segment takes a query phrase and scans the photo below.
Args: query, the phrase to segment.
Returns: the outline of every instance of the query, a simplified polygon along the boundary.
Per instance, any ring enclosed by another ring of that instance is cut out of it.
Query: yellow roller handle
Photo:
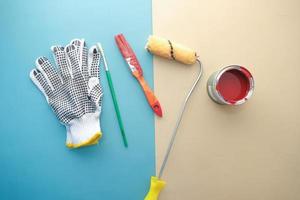
[[[149,191],[144,200],[157,200],[161,190],[163,189],[166,184],[166,182],[162,180],[161,180],[157,177],[155,176],[151,176],[151,180],[150,187]]]

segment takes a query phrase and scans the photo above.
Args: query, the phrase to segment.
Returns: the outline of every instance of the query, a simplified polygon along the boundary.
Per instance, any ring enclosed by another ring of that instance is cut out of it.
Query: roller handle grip
[[[145,80],[143,76],[137,76],[137,80],[138,80],[143,90],[148,102],[155,113],[160,117],[162,117],[162,109],[158,100],[149,86]]]
[[[148,192],[144,200],[157,200],[162,189],[165,187],[166,183],[165,181],[161,180],[157,177],[152,176],[151,179],[150,187]]]

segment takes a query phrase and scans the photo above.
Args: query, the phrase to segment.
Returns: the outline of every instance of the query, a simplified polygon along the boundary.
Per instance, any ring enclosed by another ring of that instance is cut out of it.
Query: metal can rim
[[[221,70],[217,71],[216,77],[213,81],[212,85],[215,91],[216,91],[215,95],[217,95],[218,100],[221,101],[222,104],[233,105],[239,105],[244,103],[252,96],[254,89],[254,80],[252,75],[249,71],[249,70],[242,66],[238,65],[228,65],[230,66],[223,67]],[[231,70],[233,69],[241,71],[248,79],[249,81],[249,89],[246,96],[243,98],[239,100],[232,102],[230,102],[226,101],[217,89],[217,85],[222,75],[227,71]]]

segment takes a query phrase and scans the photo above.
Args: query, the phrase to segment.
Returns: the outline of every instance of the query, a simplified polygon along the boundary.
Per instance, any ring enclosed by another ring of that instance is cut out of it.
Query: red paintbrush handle
[[[151,89],[148,85],[143,76],[138,76],[137,79],[139,82],[143,90],[148,102],[155,113],[160,117],[162,117],[162,109],[158,100]]]

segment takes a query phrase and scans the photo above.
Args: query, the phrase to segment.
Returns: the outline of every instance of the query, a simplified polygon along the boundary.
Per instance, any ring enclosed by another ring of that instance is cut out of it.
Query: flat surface
[[[154,120],[153,115],[136,80],[132,77],[115,44],[113,36],[119,33],[123,32],[134,49],[144,49],[145,40],[152,30],[151,23],[151,1],[144,1],[141,5],[138,0],[128,1],[70,1],[61,1],[57,0],[45,1],[32,0],[28,1],[0,1],[0,27],[1,31],[0,48],[1,71],[0,86],[0,114],[0,199],[63,200],[88,200],[102,199],[106,200],[123,199],[138,200],[142,199],[148,189],[149,177],[155,172],[154,137]],[[42,95],[29,78],[29,72],[34,67],[35,59],[42,55],[52,58],[50,47],[55,44],[66,45],[72,38],[86,38],[88,46],[100,41],[105,51],[118,99],[129,144],[128,150],[124,148],[122,141],[105,75],[102,70],[102,82],[104,89],[104,104],[101,119],[101,125],[104,136],[99,145],[75,150],[70,150],[65,147],[65,128],[58,121],[50,109]],[[143,66],[146,81],[153,85],[152,57],[145,51],[135,51]]]
[[[300,97],[299,82],[300,69],[299,65],[300,51],[300,1],[294,0],[281,1],[259,0],[229,0],[225,1],[217,0],[166,0],[162,1],[153,0],[153,30],[154,34],[179,42],[195,49],[199,54],[204,66],[204,76],[192,97],[186,111],[172,152],[163,179],[167,181],[166,187],[161,194],[161,200],[201,200],[300,200],[300,133],[299,129],[300,109],[299,101]],[[154,62],[155,91],[164,109],[164,118],[156,120],[157,166],[160,166],[172,130],[181,104],[196,75],[198,70],[197,66],[186,66],[155,57]],[[222,67],[231,64],[238,64],[246,66],[253,74],[256,85],[253,98],[243,105],[238,107],[229,107],[217,105],[210,100],[206,91],[206,82],[210,74]]]

